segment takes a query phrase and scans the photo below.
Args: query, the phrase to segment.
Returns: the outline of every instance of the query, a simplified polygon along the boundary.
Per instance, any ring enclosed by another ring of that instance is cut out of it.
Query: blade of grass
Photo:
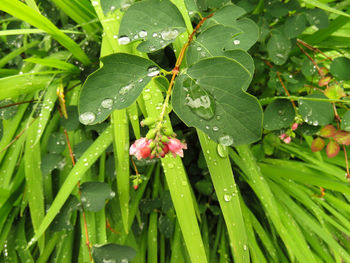
[[[224,217],[230,240],[230,245],[235,262],[249,262],[249,252],[247,243],[247,239],[243,217],[240,205],[240,199],[237,193],[237,189],[228,155],[228,151],[225,146],[219,145],[208,138],[203,131],[197,130],[197,132],[206,161],[220,206]]]
[[[0,68],[4,67],[8,62],[24,52],[29,49],[39,44],[41,42],[39,41],[33,41],[29,43],[24,45],[21,47],[12,51],[0,59]],[[5,31],[0,31],[0,35],[2,35],[7,32]]]
[[[82,49],[70,38],[58,29],[51,21],[28,6],[21,2],[17,0],[2,0],[0,3],[0,10],[1,10],[30,24],[38,28],[43,30],[49,34],[63,46],[69,50],[76,58],[84,64],[87,65],[91,63],[89,59]]]
[[[108,126],[83,154],[74,167],[70,172],[67,177],[60,189],[53,202],[51,206],[32,239],[29,241],[28,246],[30,246],[40,238],[46,230],[56,215],[57,215],[70,194],[76,186],[78,181],[80,180],[85,173],[93,164],[112,142],[112,127]]]
[[[65,71],[74,73],[78,73],[80,72],[79,68],[71,64],[58,59],[50,58],[38,58],[32,57],[24,60],[24,61],[37,64],[43,65],[49,67],[60,69],[61,69]]]

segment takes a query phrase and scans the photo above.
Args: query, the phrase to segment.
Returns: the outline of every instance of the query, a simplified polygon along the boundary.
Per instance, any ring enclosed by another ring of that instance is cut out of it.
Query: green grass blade
[[[21,2],[17,0],[2,0],[0,3],[0,10],[1,10],[30,24],[38,28],[43,30],[49,34],[63,46],[69,50],[76,58],[86,65],[91,63],[89,59],[82,49],[70,38],[59,30],[51,21],[28,6]]]
[[[229,234],[231,248],[235,262],[250,262],[249,257],[249,252],[247,242],[247,237],[245,231],[245,227],[238,194],[230,162],[228,156],[228,151],[225,146],[219,145],[211,140],[201,131],[197,129],[197,132],[206,161],[207,165],[209,169],[213,184],[216,192]]]
[[[80,71],[77,67],[71,64],[58,59],[48,58],[38,58],[32,57],[24,60],[24,61],[37,64],[43,65],[49,67],[55,68],[74,73],[79,73]]]
[[[42,221],[34,236],[27,245],[30,246],[40,238],[49,226],[53,219],[57,215],[70,194],[77,185],[78,181],[82,178],[85,173],[93,164],[112,142],[112,127],[108,126],[84,153],[69,174],[61,187],[45,217]]]
[[[322,3],[321,1],[313,0],[301,0],[307,4],[314,6],[329,12],[332,13],[343,16],[348,17],[350,18],[350,15],[344,12],[331,7],[326,4]]]
[[[21,47],[12,51],[11,52],[0,59],[0,68],[4,67],[8,62],[21,54],[27,50],[39,44],[39,41],[35,41],[28,43]],[[0,31],[0,35],[2,35],[4,32],[5,31]]]
[[[118,195],[120,203],[123,224],[125,232],[128,233],[129,229],[128,227],[129,207],[130,196],[129,195],[130,183],[129,154],[129,129],[128,120],[126,112],[126,109],[114,111],[111,116],[111,120],[113,128],[113,138],[115,153],[116,175],[118,191]]]

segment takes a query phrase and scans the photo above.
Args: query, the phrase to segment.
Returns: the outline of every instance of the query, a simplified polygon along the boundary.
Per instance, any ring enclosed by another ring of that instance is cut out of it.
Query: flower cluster
[[[131,145],[130,150],[130,155],[134,155],[138,160],[142,159],[151,158],[149,159],[158,158],[162,158],[170,152],[175,158],[177,154],[178,155],[183,158],[183,149],[187,149],[187,144],[171,136],[162,135],[159,133],[152,138],[141,138],[137,140]],[[147,137],[152,137],[151,135]]]
[[[291,141],[293,136],[294,138],[295,136],[294,132],[298,127],[298,123],[296,122],[294,123],[293,123],[290,130],[286,132],[281,134],[279,137],[284,143],[289,144]]]

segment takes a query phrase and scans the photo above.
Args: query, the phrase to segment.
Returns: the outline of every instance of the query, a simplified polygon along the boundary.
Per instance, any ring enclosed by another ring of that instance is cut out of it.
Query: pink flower
[[[152,140],[149,140],[145,138],[141,138],[137,140],[131,146],[129,151],[130,155],[135,155],[138,160],[149,157],[151,153],[151,150],[149,146]]]
[[[287,136],[284,132],[283,134],[282,134],[278,137],[282,140]]]
[[[179,140],[175,138],[170,138],[168,144],[167,143],[170,152],[172,153],[175,158],[177,154],[178,155],[181,157],[183,157],[183,149],[187,149],[187,147],[186,143],[183,143]]]
[[[291,141],[291,137],[289,136],[284,139],[282,140],[287,144],[289,144]]]
[[[291,128],[294,132],[298,127],[298,123],[293,123]]]

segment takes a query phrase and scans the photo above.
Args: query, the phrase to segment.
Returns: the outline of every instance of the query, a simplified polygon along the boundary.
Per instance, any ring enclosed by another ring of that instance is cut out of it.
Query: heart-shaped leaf
[[[83,205],[85,210],[96,212],[102,209],[105,205],[105,201],[108,199],[112,199],[115,195],[115,194],[111,189],[110,185],[106,183],[102,182],[86,182],[81,185],[81,201]]]
[[[312,141],[311,148],[312,152],[316,152],[320,151],[324,148],[325,144],[325,142],[322,138],[318,137],[316,138]]]
[[[298,36],[306,29],[307,25],[307,20],[305,14],[301,13],[290,17],[288,18],[287,19],[284,25],[284,33],[289,39],[294,38]]]
[[[300,99],[299,102],[299,112],[305,121],[307,123],[315,126],[322,125],[320,126],[326,125],[332,122],[334,118],[334,114],[332,105],[330,102],[320,101],[306,100]],[[311,94],[304,97],[309,98],[316,98],[314,99],[320,98],[325,99],[326,97],[322,94]]]
[[[234,28],[236,31],[240,31],[241,33],[231,38],[231,42],[234,46],[227,46],[231,49],[238,49],[247,50],[251,48],[255,44],[259,37],[259,29],[253,20],[246,18],[237,19],[245,13],[243,9],[237,6],[233,5],[228,5],[215,12],[213,16],[205,21],[201,28],[202,32],[215,25],[221,25]],[[218,43],[218,39],[214,42]]]
[[[64,230],[72,230],[73,226],[71,220],[71,216],[73,212],[81,208],[81,207],[80,203],[76,197],[71,195],[67,200],[60,211],[57,215],[53,221],[51,225],[51,230],[55,232],[61,231]]]
[[[92,255],[95,263],[104,263],[108,262],[119,263],[131,262],[131,260],[135,257],[136,253],[136,251],[132,248],[128,246],[124,246],[111,243],[107,244],[101,245],[94,245],[92,249]]]
[[[235,145],[251,143],[259,139],[261,135],[262,125],[262,109],[256,98],[245,92],[251,80],[252,74],[242,63],[239,63],[239,55],[237,59],[224,57],[214,57],[201,60],[188,69],[186,73],[182,72],[176,81],[172,97],[172,103],[174,110],[177,114],[187,125],[196,127],[202,130],[214,140],[226,146],[234,144]],[[234,53],[238,55],[243,52],[238,50]],[[196,96],[193,95],[193,89],[196,90]],[[203,117],[205,111],[207,115]]]
[[[168,0],[148,0],[137,2],[127,9],[123,17],[120,25],[118,42],[121,44],[127,44],[134,41],[144,40],[138,45],[137,49],[142,52],[152,52],[163,48],[173,42],[177,36],[186,30],[186,25],[179,10]]]
[[[150,80],[159,73],[159,69],[157,65],[150,60],[133,55],[122,53],[117,53],[101,59],[104,66],[89,76],[85,82],[80,95],[79,106],[79,118],[82,123],[86,125],[91,125],[101,122],[106,119],[111,112],[116,109],[122,109],[132,104],[137,98]]]
[[[264,128],[267,130],[279,130],[279,129],[288,127],[293,121],[295,116],[295,112],[293,108],[292,103],[288,100],[284,100],[280,99],[282,100],[276,100],[269,104],[266,109],[264,113]]]
[[[350,78],[350,74],[349,70],[350,66],[350,59],[349,59],[345,57],[338,57],[333,60],[330,66],[330,73],[335,77],[340,80],[349,80]]]
[[[332,140],[328,143],[328,144],[326,148],[326,152],[328,157],[331,158],[335,157],[339,152],[340,151],[340,147],[338,143]]]

